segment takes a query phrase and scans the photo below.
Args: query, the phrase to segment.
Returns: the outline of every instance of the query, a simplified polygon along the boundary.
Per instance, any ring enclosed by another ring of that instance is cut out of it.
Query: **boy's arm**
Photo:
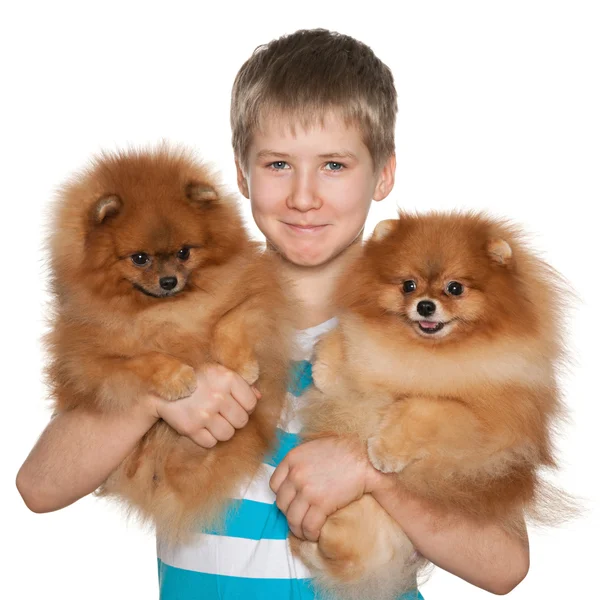
[[[40,513],[54,511],[65,507],[98,488],[130,452],[158,418],[153,409],[150,397],[135,404],[129,412],[114,414],[103,414],[83,410],[78,408],[55,415],[45,429],[17,474],[16,485],[24,501],[30,510]]]
[[[232,437],[235,431],[246,424],[260,394],[252,388],[237,374],[219,365],[208,365],[198,374],[196,390],[189,396],[173,402],[168,402],[151,395],[138,399],[127,413],[102,414],[76,408],[57,415],[51,420],[17,474],[16,485],[27,506],[34,512],[48,512],[62,508],[97,489],[134,448],[141,438],[160,417],[181,434],[187,436],[202,447],[209,448]]]
[[[529,565],[529,551],[526,536],[509,535],[497,524],[483,525],[467,519],[462,515],[442,515],[422,500],[407,493],[393,475],[385,475],[374,469],[359,444],[340,438],[323,438],[303,444],[291,451],[279,465],[272,476],[271,487],[277,495],[277,505],[286,515],[291,530],[296,536],[316,541],[328,516],[366,493],[371,493],[388,513],[397,521],[419,552],[434,564],[487,591],[498,594],[507,594],[526,576]]]
[[[419,553],[436,565],[470,583],[495,594],[507,594],[526,577],[529,567],[529,547],[524,521],[522,536],[507,533],[499,524],[476,522],[458,514],[443,514],[423,500],[408,493],[392,475],[376,475],[378,481],[372,488],[372,495],[381,505],[400,525]]]

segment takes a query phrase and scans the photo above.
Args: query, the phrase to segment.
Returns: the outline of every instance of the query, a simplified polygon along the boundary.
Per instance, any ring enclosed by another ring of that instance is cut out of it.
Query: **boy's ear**
[[[387,197],[392,190],[395,182],[396,158],[394,153],[387,160],[381,170],[376,186],[373,198],[373,200],[378,201],[382,200]]]
[[[245,197],[249,199],[249,191],[246,177],[240,164],[238,159],[235,160],[237,175],[237,180],[238,188],[241,194]]]

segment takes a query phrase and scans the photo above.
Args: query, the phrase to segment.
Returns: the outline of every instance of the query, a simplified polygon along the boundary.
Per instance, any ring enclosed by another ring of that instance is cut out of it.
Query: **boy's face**
[[[244,173],[238,164],[238,182],[241,192],[251,200],[252,212],[257,225],[267,239],[288,261],[300,266],[316,266],[326,263],[339,255],[361,235],[372,199],[381,200],[389,194],[394,184],[395,160],[392,156],[381,170],[375,171],[368,148],[364,144],[359,130],[353,126],[348,127],[341,118],[330,114],[323,122],[307,130],[297,126],[293,132],[291,123],[280,120],[272,121],[253,136]]]

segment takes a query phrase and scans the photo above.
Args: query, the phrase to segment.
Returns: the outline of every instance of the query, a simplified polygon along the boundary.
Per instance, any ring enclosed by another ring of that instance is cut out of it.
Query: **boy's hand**
[[[307,442],[290,451],[274,472],[269,485],[277,497],[276,505],[286,515],[291,532],[299,538],[314,541],[318,540],[321,529],[329,515],[371,491],[379,476],[367,459],[366,450],[356,441],[344,438],[329,437]]]
[[[260,397],[260,392],[247,384],[240,375],[218,364],[207,364],[197,375],[197,386],[192,395],[170,402],[154,396],[154,408],[157,416],[161,418],[179,433],[189,438],[203,448],[212,448],[220,441],[226,441],[233,437],[235,430],[245,426]]]

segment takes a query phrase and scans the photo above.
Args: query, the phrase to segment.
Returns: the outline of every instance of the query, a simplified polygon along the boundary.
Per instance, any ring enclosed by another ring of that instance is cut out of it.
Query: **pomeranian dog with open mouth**
[[[53,207],[53,222],[49,241],[53,314],[51,330],[45,341],[49,354],[48,378],[57,412],[79,407],[104,413],[126,412],[141,395],[152,393],[173,402],[194,392],[197,371],[208,363],[219,363],[235,371],[262,394],[247,424],[228,441],[205,450],[159,420],[100,489],[103,494],[115,496],[155,525],[158,533],[165,540],[181,540],[200,526],[213,525],[226,501],[243,479],[252,477],[272,443],[285,396],[287,368],[292,330],[288,305],[274,260],[247,237],[235,198],[223,191],[214,174],[188,151],[162,146],[152,150],[102,154],[87,169],[63,186]]]
[[[401,213],[399,219],[381,222],[357,259],[340,279],[337,301],[340,310],[339,325],[318,342],[313,373],[315,386],[308,394],[304,415],[306,440],[327,435],[353,436],[363,443],[373,466],[384,473],[395,473],[404,487],[440,510],[458,511],[473,519],[499,521],[510,531],[522,534],[524,514],[548,523],[560,518],[546,502],[567,513],[569,506],[540,480],[540,469],[556,467],[551,432],[564,413],[555,376],[565,351],[560,330],[567,288],[559,276],[528,249],[517,227],[478,213],[438,213],[411,215]],[[369,494],[328,518],[317,543],[290,538],[293,549],[313,571],[318,585],[339,599],[390,600],[415,587],[417,577],[426,564],[396,523]]]

